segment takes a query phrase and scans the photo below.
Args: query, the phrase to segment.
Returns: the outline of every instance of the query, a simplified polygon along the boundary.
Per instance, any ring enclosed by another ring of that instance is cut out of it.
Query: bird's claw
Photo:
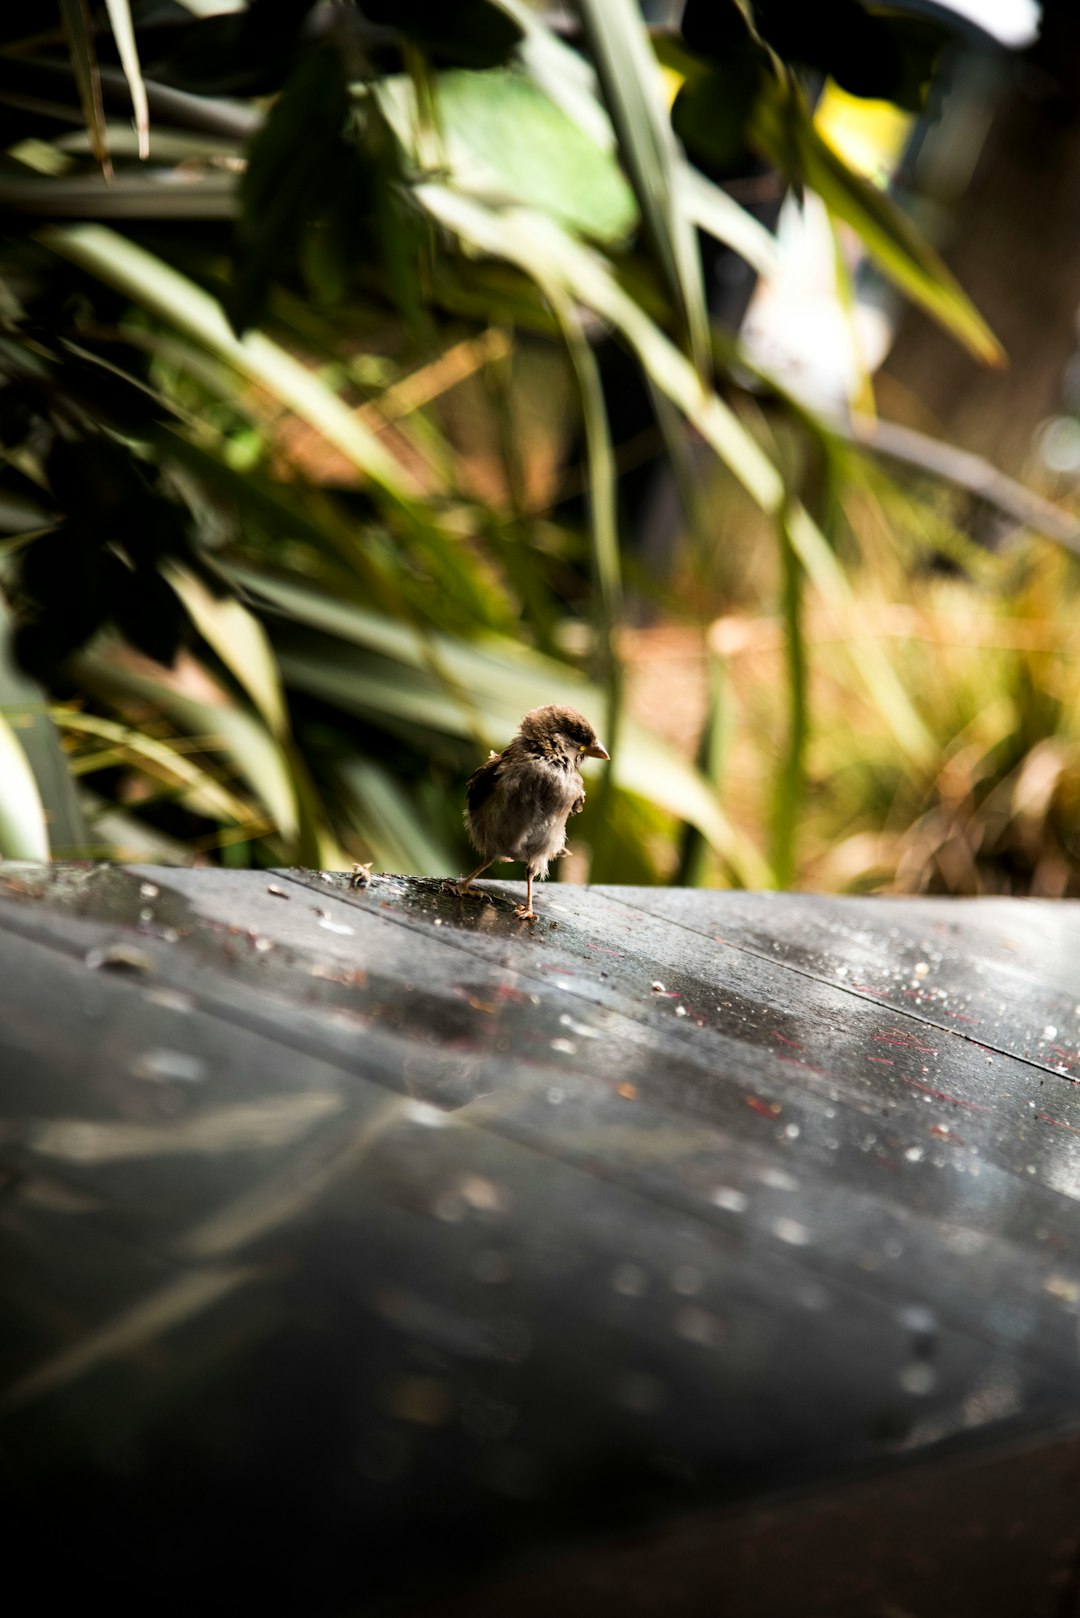
[[[534,909],[523,904],[515,907],[513,914],[520,919],[529,920],[533,920],[537,919],[537,914]]]

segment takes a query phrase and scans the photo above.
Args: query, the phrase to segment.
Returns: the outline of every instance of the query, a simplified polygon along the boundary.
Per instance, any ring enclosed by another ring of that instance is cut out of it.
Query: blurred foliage
[[[874,630],[878,602],[963,537],[925,488],[901,494],[826,425],[787,405],[779,378],[751,377],[723,334],[711,330],[697,244],[700,230],[766,273],[776,253],[768,233],[716,180],[766,162],[857,232],[886,275],[984,363],[1001,359],[995,339],[931,248],[889,198],[849,169],[814,128],[809,85],[827,73],[853,93],[919,107],[944,38],[938,25],[845,0],[814,6],[689,1],[681,31],[649,36],[631,0],[582,0],[571,42],[516,0],[258,0],[220,16],[171,0],[62,1],[53,16],[5,17],[0,36],[0,586],[0,853],[377,865],[454,874],[465,856],[459,811],[465,775],[531,705],[568,700],[594,718],[615,759],[592,792],[576,838],[594,878],[848,885],[896,881],[968,891],[1004,883],[1065,892],[1076,882],[1076,694],[1059,676],[1054,626],[1076,583],[1045,593],[963,552],[968,582],[949,586],[980,620],[969,646],[936,637],[941,604],[929,585],[910,635]],[[707,488],[687,491],[687,553],[661,581],[620,542],[617,477],[637,448],[612,442],[597,354],[599,336],[616,339],[640,369],[656,406],[657,433],[684,474],[691,443],[715,457]],[[680,735],[691,681],[647,730],[624,704],[623,576],[640,596],[699,625],[725,612],[702,665],[702,725]],[[738,603],[769,648],[760,680],[730,626]],[[986,624],[1039,625],[1003,656]],[[669,111],[658,64],[681,86]]]

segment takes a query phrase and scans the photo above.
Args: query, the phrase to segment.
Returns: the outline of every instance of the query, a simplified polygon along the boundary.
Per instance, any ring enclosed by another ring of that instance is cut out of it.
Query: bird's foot
[[[354,863],[347,885],[352,890],[362,890],[368,888],[373,861],[362,864]]]
[[[516,917],[526,920],[533,920],[537,919],[537,914],[533,908],[524,904],[516,906],[513,913]]]
[[[441,885],[443,891],[461,898],[472,893],[481,898],[488,904],[495,903],[490,895],[475,887],[472,877],[456,881],[449,879],[444,879]]]

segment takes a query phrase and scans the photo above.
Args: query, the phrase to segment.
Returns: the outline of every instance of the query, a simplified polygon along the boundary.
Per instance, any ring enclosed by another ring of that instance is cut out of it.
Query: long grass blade
[[[635,0],[579,0],[579,7],[590,50],[616,132],[619,149],[638,200],[650,242],[676,311],[682,342],[699,377],[710,371],[707,315],[698,248],[693,227],[683,211],[677,178],[679,157],[660,87],[660,72]]]
[[[50,858],[50,845],[44,807],[25,752],[4,713],[0,709],[0,858],[46,861]]]
[[[0,710],[13,730],[32,770],[48,828],[48,840],[54,855],[67,858],[84,857],[89,847],[89,837],[74,781],[43,691],[14,665],[11,654],[10,623],[6,607],[0,598]]]
[[[806,647],[803,622],[803,567],[789,533],[786,508],[778,515],[777,532],[781,562],[783,623],[788,716],[786,745],[780,761],[774,791],[772,822],[772,861],[776,888],[791,888],[797,868],[797,837],[805,790],[805,758],[809,724]]]
[[[93,154],[107,180],[112,181],[113,172],[108,145],[100,76],[91,15],[87,0],[59,0],[60,16],[66,39],[83,115]]]
[[[732,411],[715,392],[704,388],[687,359],[615,280],[604,259],[568,238],[552,221],[524,213],[495,214],[444,187],[425,185],[417,191],[427,208],[474,247],[519,265],[528,274],[561,282],[574,297],[613,324],[630,344],[653,383],[672,400],[765,512],[776,516],[787,498],[780,473]],[[921,766],[934,756],[934,743],[880,646],[860,644],[854,667],[906,753]],[[857,609],[852,588],[838,559],[804,507],[792,507],[789,532],[811,580],[842,618],[856,626]]]
[[[130,90],[140,160],[149,158],[149,113],[146,88],[143,79],[131,13],[128,0],[106,0],[106,5],[122,68]]]
[[[175,269],[135,243],[103,226],[45,227],[35,234],[43,245],[117,289],[229,365],[242,376],[267,388],[280,402],[313,427],[394,500],[407,506],[421,493],[409,473],[320,379],[265,335],[255,332],[236,339],[218,302]]]

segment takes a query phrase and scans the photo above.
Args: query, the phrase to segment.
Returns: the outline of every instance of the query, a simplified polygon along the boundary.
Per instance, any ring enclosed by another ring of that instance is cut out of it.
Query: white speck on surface
[[[928,962],[924,961],[919,961],[914,966],[913,971],[916,978],[924,978],[930,973],[930,966]]]
[[[200,1058],[188,1053],[166,1048],[152,1048],[141,1053],[132,1063],[131,1070],[134,1077],[154,1082],[174,1082],[195,1083],[207,1078],[207,1063]]]
[[[715,1205],[727,1211],[740,1214],[746,1211],[749,1204],[749,1200],[746,1194],[733,1187],[722,1186],[716,1188],[711,1194],[710,1201]]]
[[[150,882],[144,882],[140,884],[140,895],[146,899],[153,899],[159,897],[160,891],[158,886]]]
[[[718,1347],[724,1339],[724,1328],[722,1320],[714,1314],[697,1306],[687,1306],[677,1311],[673,1323],[676,1334],[686,1340],[708,1347]]]
[[[794,1219],[783,1217],[774,1221],[772,1228],[778,1239],[790,1245],[797,1246],[805,1246],[810,1244],[811,1234],[807,1227]]]
[[[547,1099],[550,1104],[555,1105],[561,1104],[565,1099],[565,1092],[561,1087],[553,1086],[548,1089],[547,1094]]]
[[[254,947],[257,952],[262,953],[270,952],[274,947],[274,941],[264,936],[258,936],[254,942]]]
[[[798,1181],[791,1175],[780,1169],[769,1166],[760,1170],[758,1176],[762,1183],[773,1189],[784,1191],[793,1192],[798,1190]]]
[[[651,983],[651,988],[654,993],[664,993],[666,992],[664,984],[658,980]],[[1080,1007],[1078,1007],[1078,1014],[1080,1014]]]
[[[558,1019],[561,1025],[580,1037],[591,1039],[601,1038],[601,1034],[599,1030],[577,1021],[568,1014],[563,1012]]]
[[[570,1055],[576,1054],[576,1045],[571,1041],[561,1038],[555,1038],[550,1043],[550,1048],[555,1051],[563,1054]]]
[[[1075,1304],[1080,1301],[1080,1282],[1073,1278],[1055,1274],[1048,1277],[1043,1284],[1043,1290],[1051,1296],[1055,1297],[1068,1304]]]
[[[189,1013],[197,1007],[195,997],[189,993],[166,986],[150,986],[144,992],[146,999],[167,1009],[182,1013]]]
[[[903,1155],[906,1160],[912,1163],[922,1161],[925,1154],[922,1146],[912,1146],[905,1150]]]
[[[938,1321],[933,1311],[921,1305],[905,1305],[897,1310],[897,1319],[904,1328],[918,1335],[926,1336],[933,1335],[938,1330]]]
[[[139,917],[142,922],[147,923],[153,920],[154,916],[153,908],[146,906],[140,909],[139,913]]]
[[[624,1296],[637,1297],[644,1296],[649,1284],[648,1274],[640,1266],[629,1262],[616,1264],[611,1274],[610,1285],[612,1289]]]
[[[1044,1028],[1042,1037],[1048,1040],[1056,1038],[1058,1031],[1056,1026],[1047,1024]]]
[[[409,1099],[404,1106],[404,1117],[410,1122],[420,1127],[435,1128],[446,1128],[451,1122],[450,1114],[428,1103]]]
[[[471,1207],[479,1211],[488,1212],[506,1211],[510,1204],[510,1198],[508,1190],[491,1179],[476,1174],[468,1174],[463,1177],[460,1183],[460,1194]]]
[[[791,1140],[795,1140],[799,1138],[801,1134],[800,1126],[794,1123],[790,1123],[784,1127],[784,1134],[787,1139]]]
[[[677,1267],[672,1273],[670,1280],[670,1284],[673,1291],[682,1296],[692,1296],[700,1292],[703,1282],[703,1274],[696,1266],[685,1264]]]
[[[335,921],[326,913],[320,913],[319,926],[331,933],[344,936],[354,936],[356,930],[351,927]]]
[[[937,1382],[937,1374],[933,1367],[921,1361],[915,1361],[903,1367],[899,1375],[900,1386],[905,1392],[918,1396],[924,1396],[932,1392]]]
[[[434,918],[434,926],[442,926],[442,918]]]
[[[687,1008],[681,1004],[675,1007],[675,1015],[679,1017],[684,1017],[688,1015]]]

